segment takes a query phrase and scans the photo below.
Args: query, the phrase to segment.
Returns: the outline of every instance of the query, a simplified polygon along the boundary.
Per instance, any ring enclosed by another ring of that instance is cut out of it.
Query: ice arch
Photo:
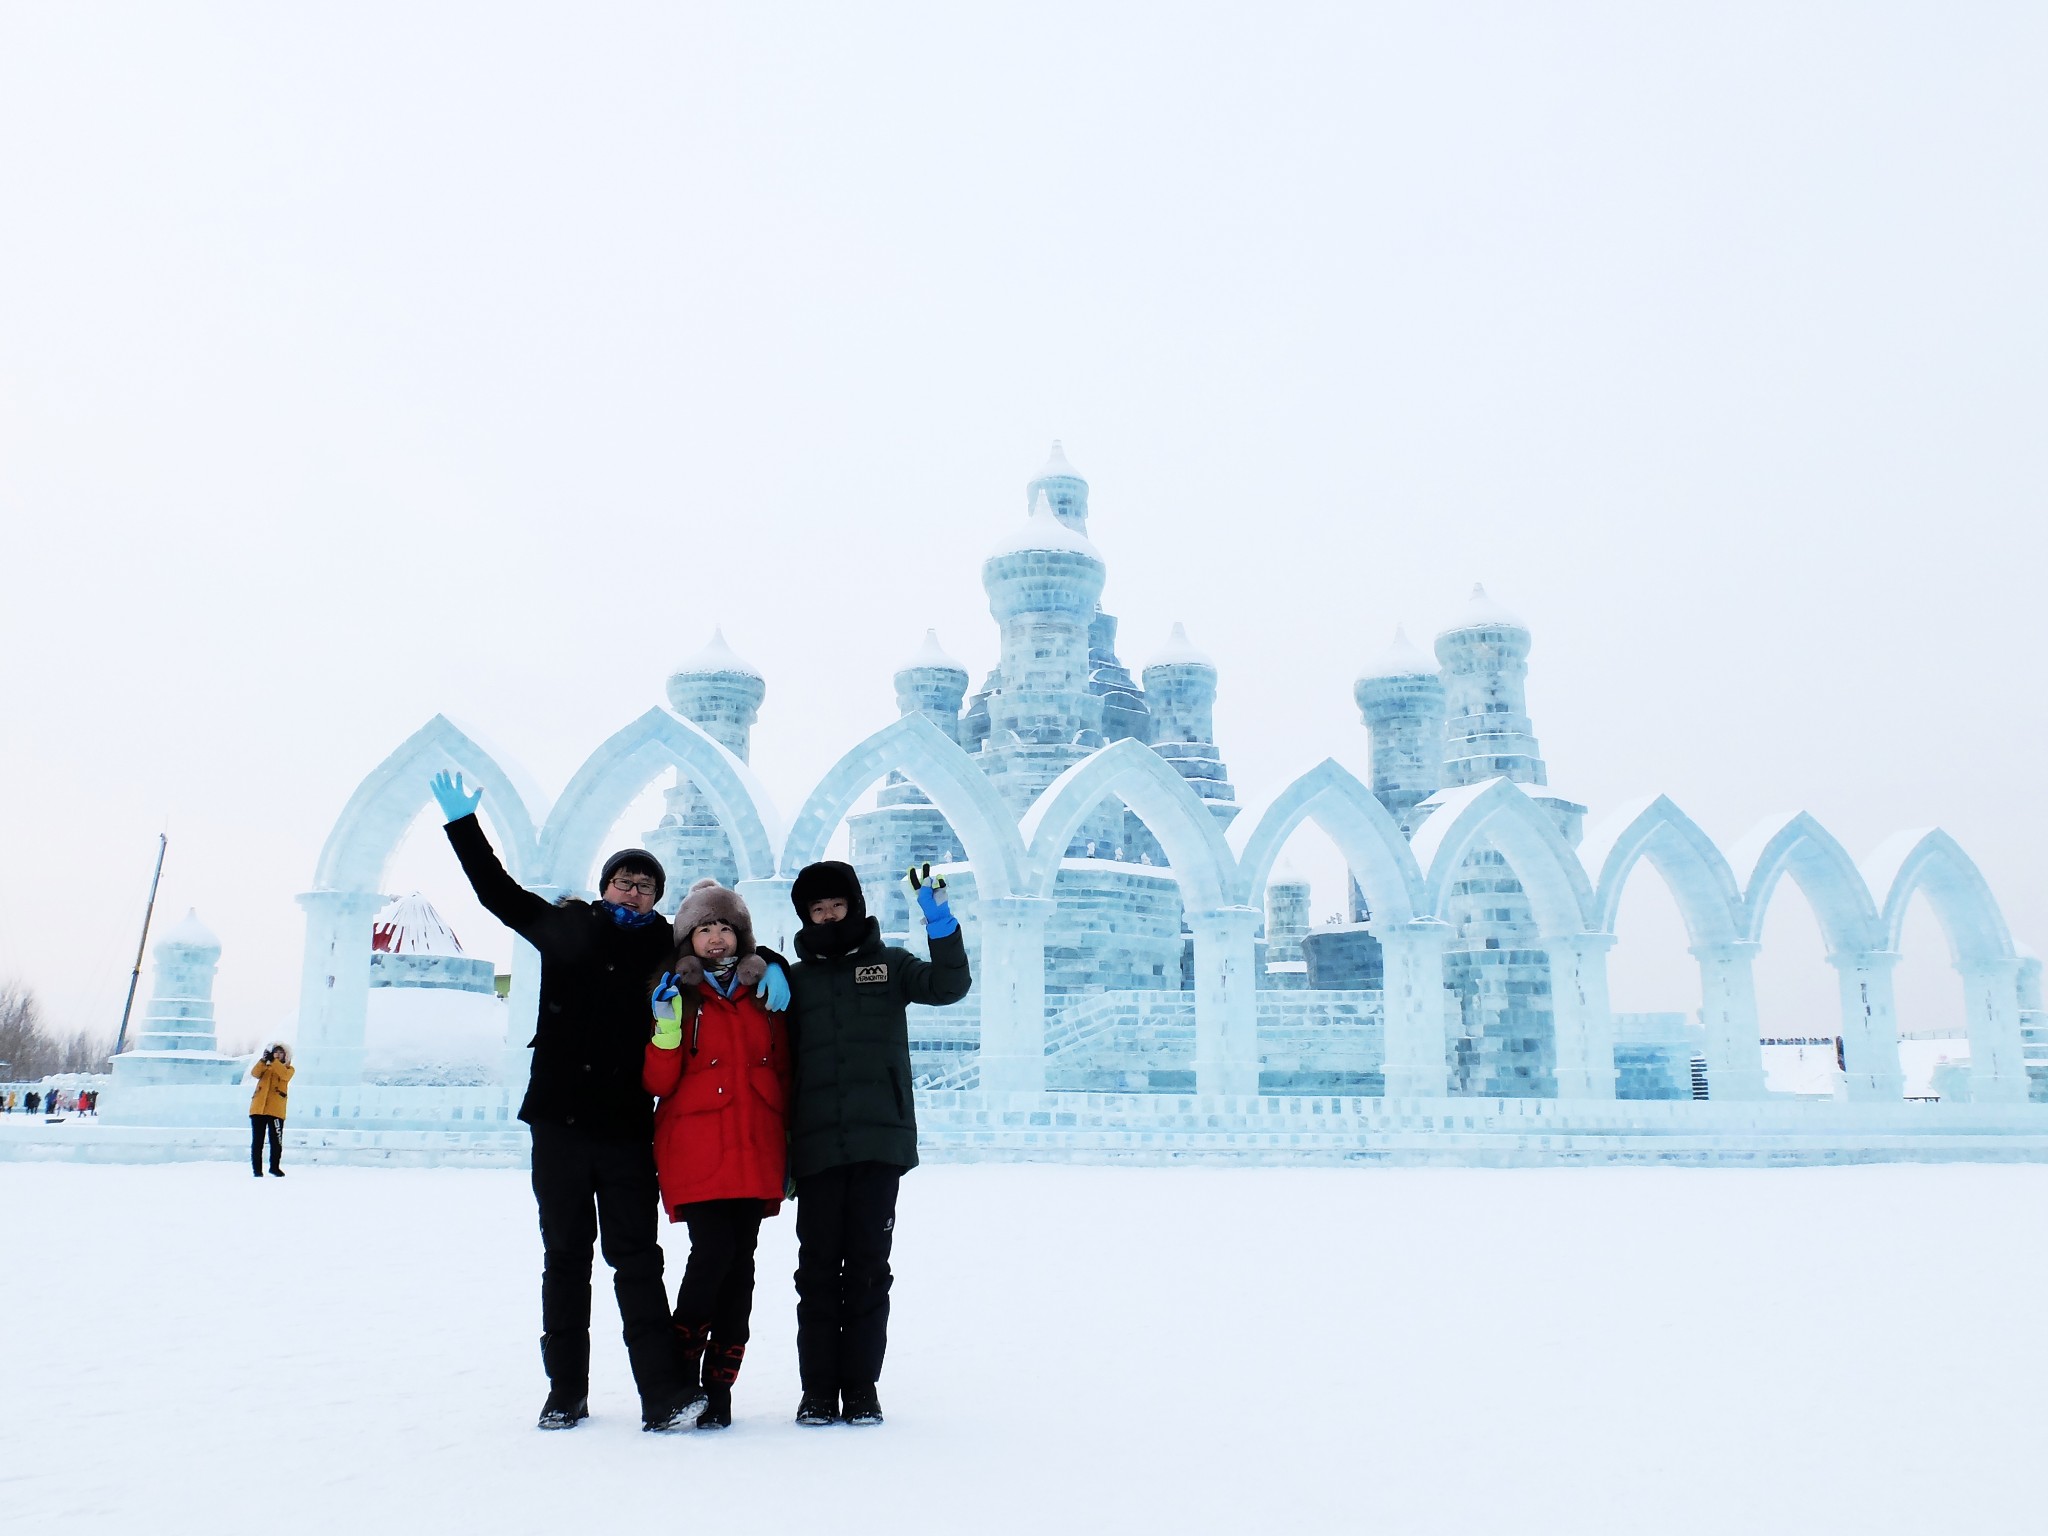
[[[1442,1097],[1447,1089],[1447,1067],[1443,1020],[1443,957],[1450,930],[1427,916],[1422,874],[1405,837],[1379,800],[1353,774],[1332,759],[1326,759],[1282,790],[1242,843],[1238,866],[1239,895],[1246,906],[1259,910],[1274,861],[1287,840],[1304,820],[1314,819],[1335,842],[1365,894],[1373,916],[1372,929],[1382,944],[1385,1011],[1385,1093],[1388,1098]]]
[[[584,890],[601,855],[603,839],[636,797],[660,771],[673,766],[691,779],[727,833],[741,881],[771,877],[775,871],[776,836],[771,802],[747,765],[696,725],[662,708],[651,708],[601,744],[581,766],[552,809],[540,838],[541,867],[548,885],[566,893]]]
[[[1364,891],[1376,920],[1392,925],[1410,923],[1424,911],[1421,872],[1403,834],[1381,803],[1358,778],[1333,759],[1326,759],[1288,785],[1267,808],[1243,840],[1238,859],[1238,897],[1246,906],[1260,907],[1273,865],[1286,841],[1304,821],[1313,820],[1334,840]]]
[[[429,780],[440,769],[457,771],[485,793],[480,811],[496,831],[508,869],[518,878],[529,878],[539,856],[528,801],[508,768],[467,733],[438,713],[382,761],[358,786],[333,827],[317,862],[313,889],[298,898],[307,920],[300,989],[297,1065],[309,1083],[358,1081],[362,1074],[370,960],[370,920],[385,900],[379,889],[388,860],[417,813],[430,800]]]
[[[1195,938],[1196,1088],[1204,1094],[1257,1094],[1259,1077],[1253,938],[1258,914],[1240,903],[1236,861],[1215,817],[1182,776],[1149,747],[1129,737],[1100,749],[1064,771],[1027,810],[1019,828],[1026,845],[1026,882],[1030,895],[1049,911],[1063,858],[1079,827],[1097,806],[1114,795],[1135,813],[1159,841],[1181,891],[1187,923]],[[1042,987],[1043,918],[1039,921],[1040,983]]]
[[[1702,1010],[1710,1091],[1716,1099],[1755,1099],[1765,1096],[1754,974],[1755,943],[1747,941],[1743,899],[1730,864],[1706,833],[1666,796],[1658,795],[1623,805],[1589,834],[1578,855],[1594,884],[1593,927],[1614,935],[1621,896],[1638,862],[1647,858],[1672,893],[1687,927],[1693,954],[1701,966]]]
[[[949,736],[921,712],[902,715],[849,750],[824,776],[795,818],[781,858],[781,875],[790,879],[807,864],[822,858],[838,825],[866,789],[889,772],[900,772],[919,786],[959,834],[981,896],[1007,897],[1022,886],[1023,849],[1009,811],[974,760]]]
[[[2028,1097],[2020,1031],[2018,985],[2021,962],[1997,901],[1978,867],[1948,834],[1935,828],[1899,832],[1879,846],[1860,870],[1871,894],[1884,893],[1877,919],[1886,950],[1897,953],[1908,905],[1916,892],[1924,892],[1941,923],[1965,989],[1966,1026],[1971,1046],[1971,1098],[1981,1102],[2022,1102]]]
[[[1433,808],[1411,843],[1424,876],[1425,909],[1440,922],[1447,919],[1451,889],[1467,857],[1485,845],[1499,851],[1528,895],[1550,968],[1558,1097],[1612,1099],[1615,1091],[1612,1020],[1607,991],[1606,955],[1613,937],[1592,927],[1593,889],[1583,866],[1547,815],[1507,778],[1496,778],[1479,784],[1441,791],[1422,805]]]
[[[1820,925],[1839,984],[1843,1054],[1851,1097],[1866,1099],[1897,1099],[1905,1087],[1899,1056],[1893,982],[1897,953],[1886,947],[1882,927],[1865,880],[1839,842],[1807,812],[1789,816],[1767,818],[1738,843],[1730,862],[1738,873],[1748,870],[1744,891],[1744,941],[1760,945],[1770,901],[1781,879],[1789,876],[1800,886]]]

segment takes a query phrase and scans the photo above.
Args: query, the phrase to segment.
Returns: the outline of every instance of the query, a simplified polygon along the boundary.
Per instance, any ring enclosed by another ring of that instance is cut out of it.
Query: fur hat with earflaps
[[[673,921],[678,953],[674,972],[679,985],[687,988],[696,986],[703,976],[703,963],[695,954],[690,941],[696,928],[708,922],[722,922],[735,932],[739,982],[751,988],[766,973],[766,962],[757,954],[749,909],[738,893],[708,877],[695,882],[686,893]]]

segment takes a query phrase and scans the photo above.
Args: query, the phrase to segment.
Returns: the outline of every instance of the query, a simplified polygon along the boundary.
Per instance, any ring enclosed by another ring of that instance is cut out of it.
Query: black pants
[[[696,1202],[679,1208],[690,1235],[690,1251],[673,1312],[675,1323],[702,1329],[708,1325],[710,1341],[715,1345],[743,1344],[750,1338],[750,1318],[755,1279],[755,1255],[764,1204],[758,1198]]]
[[[544,1249],[542,1289],[543,1357],[553,1395],[571,1401],[588,1394],[593,1243],[600,1241],[604,1258],[612,1270],[623,1335],[644,1413],[665,1408],[674,1390],[669,1317],[658,1236],[659,1196],[650,1143],[604,1141],[565,1125],[532,1124],[532,1179]]]
[[[267,1135],[271,1170],[276,1171],[281,1168],[282,1134],[283,1118],[278,1116],[251,1115],[252,1134],[251,1157],[253,1173],[262,1175],[262,1152]]]
[[[799,1257],[796,1273],[799,1369],[803,1391],[831,1393],[843,1387],[872,1385],[879,1379],[885,1351],[892,1275],[889,1264],[898,1189],[903,1169],[890,1163],[862,1162],[832,1168],[796,1181]]]

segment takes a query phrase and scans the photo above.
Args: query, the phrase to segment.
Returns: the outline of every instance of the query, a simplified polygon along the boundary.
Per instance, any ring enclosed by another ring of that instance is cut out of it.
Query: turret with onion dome
[[[1503,775],[1521,784],[1545,784],[1546,772],[1526,706],[1527,659],[1532,641],[1529,629],[1476,583],[1470,600],[1451,625],[1436,637],[1436,654],[1443,668],[1447,715],[1443,782],[1455,788]]]
[[[1411,642],[1404,628],[1397,626],[1391,646],[1357,675],[1353,694],[1371,738],[1373,792],[1408,836],[1419,823],[1413,808],[1442,786],[1447,691],[1434,662]]]
[[[923,713],[950,736],[957,739],[959,718],[969,679],[968,670],[941,647],[934,629],[927,629],[923,642],[893,675],[899,714]]]
[[[162,934],[152,947],[154,974],[152,993],[128,1037],[128,1047],[112,1059],[112,1073],[119,1088],[221,1085],[241,1082],[247,1059],[223,1056],[217,1049],[217,1024],[212,994],[222,950],[221,941],[190,909],[185,917]]]
[[[1105,564],[1088,537],[1057,519],[1045,492],[1040,491],[1025,524],[1000,538],[983,564],[983,583],[1001,632],[1000,688],[989,701],[990,745],[1010,740],[1033,745],[1062,745],[1099,737],[1102,704],[1090,689],[1089,630],[1105,582]],[[1046,785],[1037,783],[1030,791],[1031,799]]]
[[[732,651],[721,630],[716,628],[705,648],[681,664],[667,681],[667,694],[672,708],[729,749],[744,762],[749,759],[750,731],[765,696],[765,680],[759,670]]]
[[[1085,534],[1088,520],[1088,483],[1067,460],[1060,440],[1054,439],[1046,464],[1027,485],[1027,506],[1034,506],[1041,495],[1046,498],[1054,514],[1063,524]]]

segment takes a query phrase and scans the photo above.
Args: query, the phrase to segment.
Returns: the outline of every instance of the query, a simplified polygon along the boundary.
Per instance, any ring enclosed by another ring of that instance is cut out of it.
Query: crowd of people
[[[88,1116],[97,1114],[98,1090],[66,1090],[57,1086],[46,1090],[8,1090],[0,1093],[0,1113],[54,1114],[69,1113]]]
[[[898,1182],[918,1162],[906,1006],[956,1003],[971,987],[966,951],[943,887],[925,865],[910,872],[931,958],[883,942],[852,867],[832,860],[800,870],[790,893],[800,925],[791,959],[756,944],[751,913],[738,893],[706,878],[688,889],[671,923],[656,910],[668,883],[660,862],[645,849],[622,849],[603,862],[597,901],[552,900],[518,886],[499,862],[475,815],[482,795],[446,771],[431,782],[451,845],[482,905],[540,952],[541,972],[530,1080],[519,1114],[532,1133],[532,1180],[543,1246],[541,1359],[549,1384],[538,1427],[566,1430],[588,1418],[593,1246],[609,1264],[645,1430],[724,1429],[749,1339],[759,1228],[793,1198],[798,1252],[795,1286],[800,1425],[883,1423],[877,1385],[886,1351]],[[690,1252],[673,1304],[666,1297],[659,1215],[687,1228]],[[282,1119],[289,1060],[271,1060],[250,1114]]]

